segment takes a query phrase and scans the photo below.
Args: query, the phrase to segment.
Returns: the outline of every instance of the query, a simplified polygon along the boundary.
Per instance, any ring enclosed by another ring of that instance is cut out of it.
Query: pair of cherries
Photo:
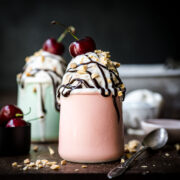
[[[23,120],[23,113],[21,109],[14,105],[7,105],[3,107],[2,108],[0,111],[0,126],[4,126],[8,128],[11,127],[20,127],[25,126],[27,125],[26,121]]]
[[[78,55],[84,54],[88,52],[93,52],[96,48],[96,46],[94,40],[90,37],[86,37],[82,39],[78,39],[71,30],[69,32],[77,41],[71,43],[69,47],[69,51],[72,57],[76,57]],[[48,38],[43,45],[43,50],[46,51],[47,51],[53,54],[62,55],[64,51],[64,46],[61,42],[62,40],[61,38],[57,40],[53,38]],[[63,26],[65,26],[57,22],[53,21],[52,24],[57,24]],[[67,29],[66,30],[67,32]]]

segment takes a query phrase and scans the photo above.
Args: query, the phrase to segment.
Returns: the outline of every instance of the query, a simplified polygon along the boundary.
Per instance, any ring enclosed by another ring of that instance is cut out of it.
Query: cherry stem
[[[65,32],[64,32],[65,34],[68,32],[77,40],[79,40],[79,38],[77,38],[77,36],[74,35],[73,31],[74,31],[74,27],[70,26],[69,27],[66,27],[64,24],[61,23],[53,20],[51,23],[51,24],[55,24],[61,26],[62,27],[65,29]],[[58,42],[59,42],[60,37],[58,38]],[[70,27],[72,27],[71,29]],[[68,31],[66,32],[66,31]],[[72,28],[73,28],[73,29]],[[63,38],[64,38],[64,37]]]
[[[15,117],[23,117],[23,114],[25,116],[31,113],[31,107],[29,107],[29,111],[28,112],[24,114],[17,113],[16,112]]]
[[[45,116],[41,116],[36,118],[34,118],[26,121],[29,122],[36,120],[43,119],[44,117]]]
[[[65,31],[61,34],[57,40],[58,43],[59,41],[59,43],[63,40],[67,33],[69,33],[71,30],[71,32],[75,31],[75,28],[73,26],[69,26],[66,30],[65,28]]]

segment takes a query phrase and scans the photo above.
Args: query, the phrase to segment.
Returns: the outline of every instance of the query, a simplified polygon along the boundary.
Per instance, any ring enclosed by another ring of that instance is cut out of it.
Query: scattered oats
[[[66,165],[67,161],[66,163],[66,160],[61,160],[61,165]]]
[[[36,153],[38,150],[38,146],[37,145],[33,147],[33,149]],[[36,88],[34,88],[35,90],[36,92]]]
[[[18,163],[17,165],[17,162],[13,162],[12,165],[12,167],[17,167]]]
[[[78,169],[73,170],[76,172],[80,170]]]
[[[80,166],[83,168],[87,168],[89,166],[85,165]]]
[[[175,144],[176,151],[180,151],[180,144]]]
[[[112,82],[111,79],[107,79],[108,83],[111,83]]]
[[[23,169],[23,171],[26,171],[28,168],[26,165]]]
[[[54,170],[56,170],[60,169],[60,166],[58,165],[52,165],[50,168]]]
[[[118,96],[122,96],[122,94],[123,96],[122,91],[118,91]]]
[[[77,73],[80,74],[86,74],[86,72],[82,70],[78,70]]]
[[[124,163],[125,161],[126,160],[122,158],[121,161],[121,163]]]
[[[55,152],[54,151],[49,145],[48,147],[50,155],[54,155]]]
[[[33,91],[35,94],[37,91],[37,90],[34,86]],[[34,150],[34,147],[33,150],[35,151],[36,151],[38,150]],[[36,147],[38,146],[33,146]]]
[[[149,166],[144,165],[140,166],[143,168],[147,168]]]
[[[91,75],[92,80],[93,79],[99,77],[99,74],[95,73]]]
[[[77,64],[75,63],[71,63],[70,65],[70,69],[71,68],[73,69],[77,67]]]
[[[23,166],[21,165],[17,165],[18,168],[21,168]]]
[[[166,157],[170,156],[169,153],[165,153],[165,156],[168,156]]]
[[[30,160],[29,159],[25,159],[24,162],[24,164],[29,164],[30,162]]]

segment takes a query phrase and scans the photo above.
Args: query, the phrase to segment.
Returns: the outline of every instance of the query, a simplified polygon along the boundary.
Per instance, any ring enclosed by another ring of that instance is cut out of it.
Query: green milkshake
[[[56,91],[57,87],[61,84],[62,78],[66,68],[66,63],[60,55],[56,55],[43,50],[40,50],[33,55],[26,58],[26,63],[24,67],[23,72],[17,75],[18,91],[18,97],[17,101],[18,106],[22,109],[24,113],[28,112],[30,108],[32,112],[28,114],[25,119],[27,120],[32,119],[36,117],[43,117],[38,120],[31,121],[32,127],[31,137],[33,142],[47,142],[58,141],[59,113],[59,107],[56,101]]]

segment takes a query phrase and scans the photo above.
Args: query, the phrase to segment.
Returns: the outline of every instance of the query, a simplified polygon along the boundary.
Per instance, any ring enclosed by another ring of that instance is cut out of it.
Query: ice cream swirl
[[[90,52],[83,55],[80,55],[72,59],[67,68],[64,76],[62,81],[62,85],[58,87],[58,92],[57,96],[60,97],[60,95],[67,96],[71,93],[73,94],[78,93],[97,92],[106,97],[111,95],[116,96],[121,96],[124,100],[125,91],[126,89],[119,76],[117,69],[120,65],[120,63],[111,61],[110,58],[110,53],[99,50],[95,50],[94,52]]]

